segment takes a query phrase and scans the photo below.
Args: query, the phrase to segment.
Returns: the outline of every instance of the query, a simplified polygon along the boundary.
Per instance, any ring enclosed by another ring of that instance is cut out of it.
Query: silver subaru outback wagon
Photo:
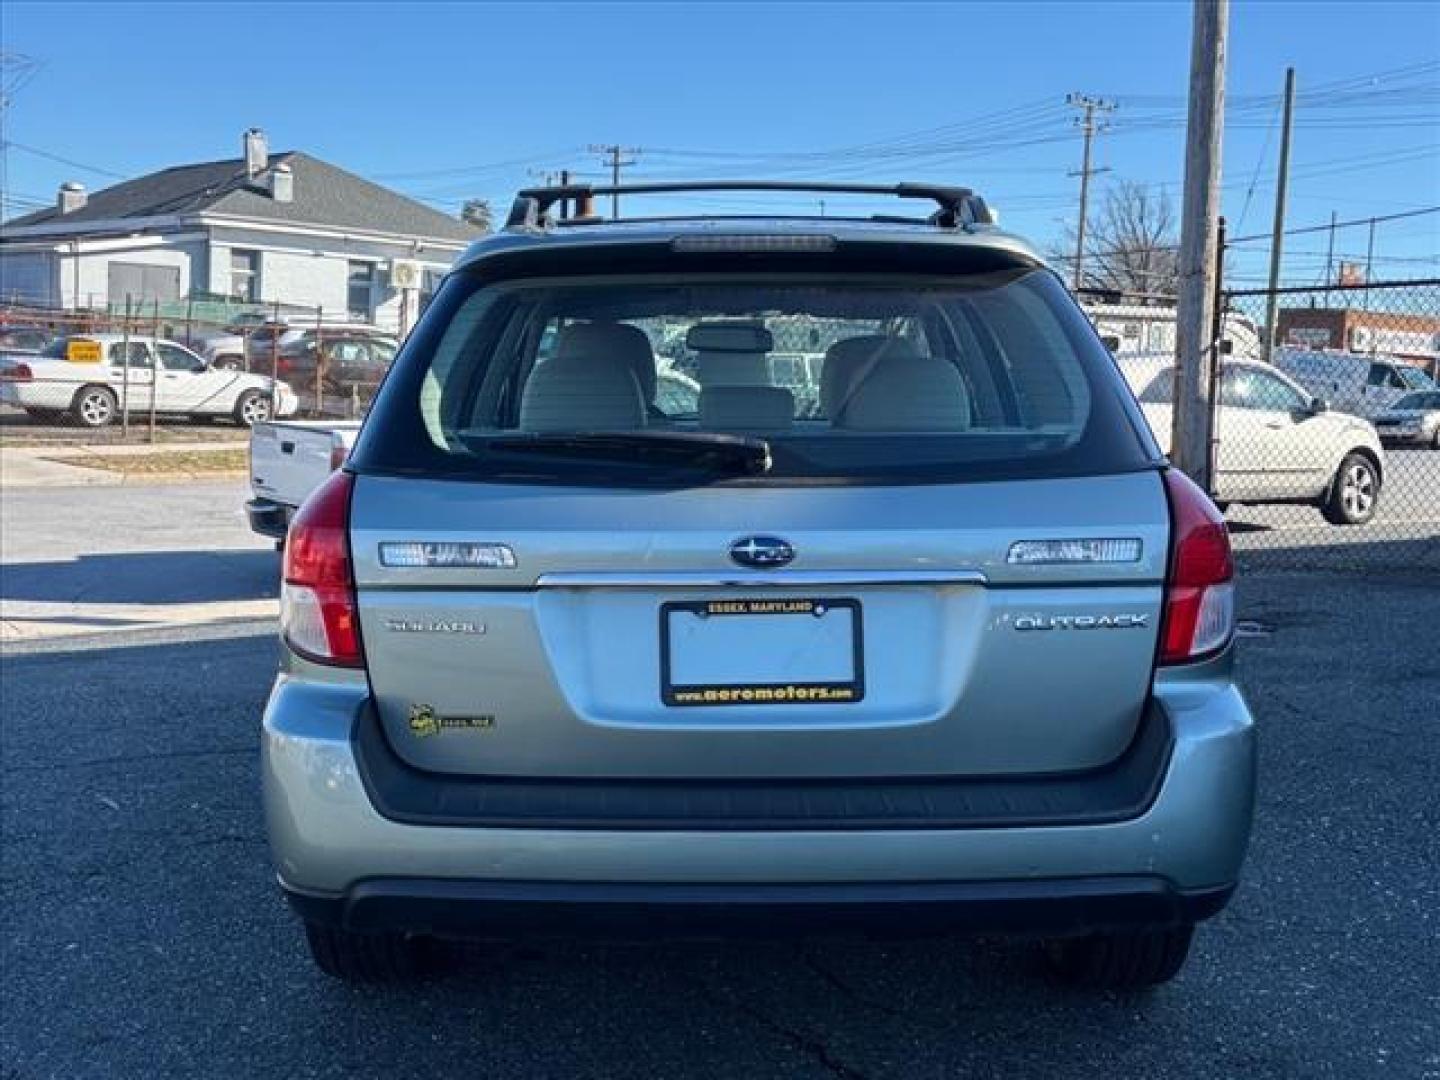
[[[297,514],[283,559],[282,664],[263,721],[265,807],[278,875],[322,970],[349,980],[414,975],[436,939],[559,934],[1012,933],[1042,940],[1059,976],[1091,985],[1133,987],[1168,981],[1184,964],[1196,923],[1220,910],[1235,887],[1250,833],[1255,765],[1253,720],[1231,677],[1234,573],[1225,525],[1204,493],[1164,461],[1109,355],[1056,277],[1024,243],[995,229],[983,201],[961,188],[858,188],[937,205],[928,217],[598,220],[583,187],[522,192],[505,231],[475,245],[450,274],[397,359],[348,460]]]

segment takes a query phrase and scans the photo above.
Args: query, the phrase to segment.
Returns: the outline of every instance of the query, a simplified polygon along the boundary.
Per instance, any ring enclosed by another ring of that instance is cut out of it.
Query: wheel
[[[1359,525],[1370,521],[1375,512],[1380,486],[1380,480],[1374,461],[1364,453],[1353,451],[1344,457],[1331,485],[1326,500],[1321,509],[1326,520],[1336,525]]]
[[[236,402],[233,413],[235,421],[245,427],[252,427],[257,423],[266,421],[271,418],[272,411],[270,398],[259,390],[247,390],[240,395]]]
[[[71,411],[74,418],[85,427],[100,428],[112,423],[118,410],[118,401],[113,391],[103,386],[87,385],[78,390],[72,402]]]
[[[314,963],[327,975],[349,982],[402,982],[414,979],[424,972],[424,941],[397,933],[361,933],[306,921],[305,930],[308,947]]]
[[[1187,959],[1194,932],[1192,925],[1103,933],[1055,942],[1049,946],[1048,955],[1053,970],[1061,980],[1073,985],[1099,989],[1134,990],[1163,984],[1177,976]]]

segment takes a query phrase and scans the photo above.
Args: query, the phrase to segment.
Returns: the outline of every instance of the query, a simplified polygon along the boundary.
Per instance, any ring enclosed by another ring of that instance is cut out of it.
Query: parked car
[[[323,335],[318,338],[312,333],[285,343],[276,363],[280,374],[298,386],[313,392],[316,381],[316,366],[320,367],[320,378],[325,391],[332,393],[348,393],[353,386],[372,394],[387,372],[399,345],[393,337],[348,334],[336,336]]]
[[[264,374],[269,372],[277,356],[292,344],[304,340],[314,340],[317,329],[313,322],[301,325],[263,315],[248,314],[239,318],[223,331],[197,334],[194,346],[213,366]],[[324,323],[319,329],[322,335],[341,334],[356,336],[386,335],[377,328],[367,324],[345,323]]]
[[[15,326],[0,326],[0,354],[32,354],[42,352],[56,337],[54,331],[41,327]]]
[[[417,971],[429,936],[509,937],[578,930],[651,933],[1016,932],[1053,940],[1048,954],[1062,976],[1098,986],[1162,983],[1182,967],[1196,923],[1220,910],[1237,882],[1250,828],[1256,760],[1252,717],[1231,676],[1233,569],[1225,523],[1204,492],[1167,464],[1106,351],[1058,277],[1023,240],[997,232],[982,201],[963,190],[901,184],[892,194],[938,204],[930,221],[773,219],[555,223],[549,213],[574,187],[522,195],[505,230],[471,247],[445,279],[382,388],[347,461],[308,498],[290,525],[283,566],[281,670],[262,720],[265,808],[277,871],[321,970],[346,979],[400,978]],[[787,319],[850,318],[855,333],[827,346],[820,415],[801,415],[765,360]],[[647,323],[683,325],[700,390],[694,414],[656,415],[657,367]]]
[[[298,401],[289,385],[256,375],[215,369],[194,353],[174,341],[102,333],[59,338],[38,355],[0,370],[0,401],[23,408],[37,418],[50,419],[67,414],[83,426],[102,427],[118,420],[124,407],[135,413],[149,413],[153,399],[156,413],[208,417],[224,416],[248,427],[273,415],[288,416],[298,409]]]
[[[1375,515],[1384,475],[1385,457],[1375,428],[1364,419],[1334,411],[1271,366],[1249,361],[1228,361],[1222,366],[1213,497],[1220,503],[1309,503],[1319,507],[1327,521],[1340,525],[1363,525]],[[1172,430],[1175,372],[1171,362],[1149,359],[1143,362],[1121,362],[1120,366],[1137,395],[1144,415],[1162,448],[1168,450]]]
[[[1381,440],[1419,444],[1440,450],[1440,389],[1410,393],[1397,400],[1391,408],[1379,414],[1373,422]]]
[[[250,333],[245,339],[244,357],[252,371],[265,371],[286,352],[333,337],[342,337],[348,340],[373,337],[393,341],[394,337],[366,324],[332,323],[318,327],[313,324],[299,326],[273,322],[262,326]]]
[[[344,461],[360,428],[360,421],[264,421],[254,425],[250,435],[249,468],[252,497],[245,506],[251,529],[259,535],[283,542],[290,522],[299,507]]]
[[[1417,367],[1390,357],[1336,351],[1277,348],[1272,357],[1274,364],[1312,395],[1328,401],[1333,407],[1369,419],[1391,408],[1400,398],[1413,391],[1440,389],[1428,375]]]

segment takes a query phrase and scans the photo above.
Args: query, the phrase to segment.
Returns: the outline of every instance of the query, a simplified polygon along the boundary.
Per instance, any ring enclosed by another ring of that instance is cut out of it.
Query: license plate
[[[660,609],[661,699],[670,706],[789,705],[856,703],[864,697],[861,605],[856,599],[745,598],[664,603]]]

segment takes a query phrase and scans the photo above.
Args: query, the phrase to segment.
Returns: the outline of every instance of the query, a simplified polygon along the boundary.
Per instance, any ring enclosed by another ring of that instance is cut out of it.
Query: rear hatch
[[[352,545],[367,666],[379,713],[395,750],[414,766],[441,772],[568,777],[871,777],[1053,772],[1089,768],[1110,761],[1128,746],[1147,696],[1156,644],[1166,544],[1166,505],[1156,472],[1100,478],[893,488],[618,492],[360,477],[352,506]],[[382,544],[504,543],[514,554],[514,568],[477,570],[381,566]],[[1006,560],[1016,542],[1053,539],[1135,539],[1142,553],[1136,561],[1106,565],[1017,565]],[[729,554],[737,538],[782,538],[794,551],[794,562],[778,570],[742,570]],[[675,699],[689,687],[701,704]]]
[[[1051,273],[1027,264],[939,278],[831,277],[811,265],[805,276],[679,274],[488,282],[480,275],[452,274],[392,371],[354,452],[350,539],[366,667],[381,725],[395,752],[413,766],[438,773],[547,778],[859,778],[1064,773],[1109,763],[1133,741],[1155,665],[1169,522],[1154,445],[1103,347]],[[655,368],[661,362],[695,380],[696,399],[657,406]],[[790,386],[772,355],[815,355],[819,388]]]

